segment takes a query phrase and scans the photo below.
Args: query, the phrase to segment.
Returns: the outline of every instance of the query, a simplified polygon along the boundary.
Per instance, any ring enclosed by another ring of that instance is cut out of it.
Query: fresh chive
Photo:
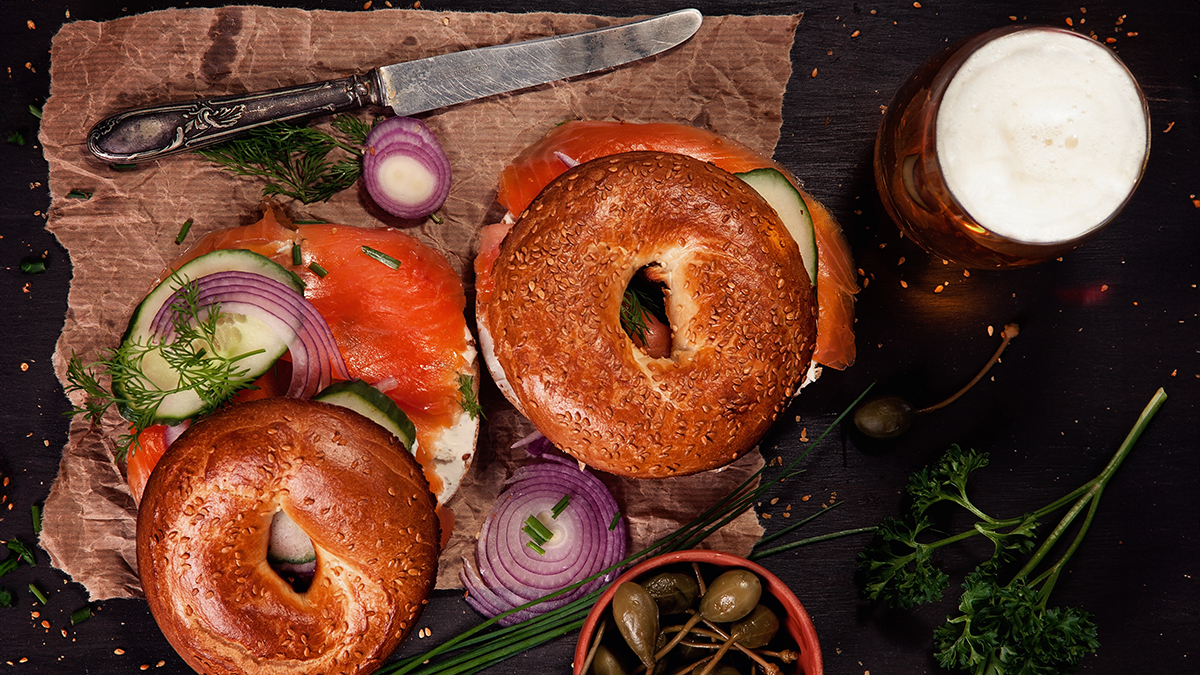
[[[291,250],[292,264],[295,266],[300,266],[303,262],[301,245],[298,241],[292,244]]]
[[[22,134],[16,131],[11,131],[7,137],[7,142],[15,145],[22,146],[25,144],[25,140]]]
[[[388,255],[365,245],[362,248],[363,253],[395,270],[399,269],[401,264],[400,261]]]
[[[545,555],[545,549],[533,541],[526,541],[526,545],[540,555]]]
[[[435,212],[430,214],[431,220],[436,224],[442,224],[444,221],[444,219],[439,213]]]
[[[0,607],[10,607],[12,604],[13,595],[6,589],[0,586]]]
[[[41,509],[39,505],[33,504],[31,507],[31,511],[33,530],[35,534],[40,534],[42,528]]]
[[[315,262],[313,262],[307,267],[315,274],[320,278],[324,278],[329,272],[319,264]]]
[[[85,606],[73,612],[70,616],[70,622],[72,625],[76,625],[89,619],[93,615],[90,606]]]
[[[131,171],[136,169],[137,165],[134,163],[119,163],[110,165],[113,170],[120,171]]]
[[[175,244],[177,245],[182,244],[191,228],[193,221],[192,219],[187,219],[182,225],[175,239]]]
[[[19,559],[24,560],[29,566],[35,566],[36,562],[30,549],[20,541],[14,538],[6,542],[7,548],[15,554]]]
[[[561,512],[566,509],[570,501],[570,495],[564,495],[552,508],[552,518],[557,519]]]
[[[28,257],[21,260],[19,266],[21,272],[25,274],[39,274],[45,272],[46,268],[45,261],[39,257]]]
[[[35,596],[43,605],[48,604],[48,599],[45,595],[34,583],[30,583],[28,586],[29,589]]]
[[[611,531],[615,530],[617,526],[620,521],[621,513],[618,509],[614,514],[612,519],[607,530]]]
[[[36,117],[40,120],[43,116],[42,110],[33,104],[29,104],[28,109],[31,114]]]
[[[3,561],[0,561],[0,578],[17,567],[18,561],[18,557],[14,556],[8,558]]]
[[[86,200],[91,198],[93,193],[85,191],[79,190],[72,190],[65,196],[69,198],[82,199]]]
[[[324,220],[315,219],[310,220],[296,220],[292,223],[296,225],[319,224],[325,224],[328,222]]]
[[[531,515],[526,519],[526,524],[522,529],[535,542],[539,545],[543,545],[553,538],[553,532],[548,529],[536,516]]]

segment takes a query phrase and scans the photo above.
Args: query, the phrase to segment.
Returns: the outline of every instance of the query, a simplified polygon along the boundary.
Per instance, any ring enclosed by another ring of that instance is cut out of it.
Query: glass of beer
[[[1041,262],[1079,246],[1113,220],[1132,195],[1142,175],[1149,152],[1149,117],[1145,98],[1133,76],[1112,51],[1088,37],[1051,27],[1017,26],[991,30],[951,46],[929,60],[904,84],[886,111],[876,141],[874,163],[876,183],[886,209],[905,235],[932,254],[970,268],[1014,268]]]

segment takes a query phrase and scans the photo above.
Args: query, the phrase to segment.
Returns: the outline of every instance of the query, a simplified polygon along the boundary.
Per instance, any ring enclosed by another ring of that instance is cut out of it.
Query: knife
[[[698,30],[703,17],[696,9],[686,9],[618,26],[462,51],[379,67],[362,75],[253,93],[187,101],[121,112],[97,123],[88,134],[88,147],[97,158],[112,163],[138,163],[205,147],[269,123],[358,108],[368,105],[390,106],[397,116],[407,116],[481,98],[611,68],[663,52],[687,40]]]

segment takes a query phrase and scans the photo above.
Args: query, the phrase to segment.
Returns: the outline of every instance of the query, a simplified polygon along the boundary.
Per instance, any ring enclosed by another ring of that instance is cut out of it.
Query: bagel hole
[[[298,593],[304,593],[311,585],[316,567],[316,553],[310,537],[284,511],[280,510],[273,515],[271,523],[267,557],[269,565],[276,573]]]
[[[672,331],[666,311],[667,286],[661,281],[661,267],[655,262],[643,267],[636,272],[625,290],[620,313],[622,327],[637,348],[653,358],[665,358],[670,356]]]

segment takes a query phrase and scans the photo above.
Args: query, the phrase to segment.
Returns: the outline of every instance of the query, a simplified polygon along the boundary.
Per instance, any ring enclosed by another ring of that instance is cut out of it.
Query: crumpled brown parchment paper
[[[402,10],[345,13],[257,7],[164,10],[101,23],[81,21],[65,25],[52,42],[51,93],[44,107],[40,137],[50,169],[51,208],[47,225],[69,252],[74,269],[67,316],[54,361],[61,381],[72,352],[89,359],[118,343],[131,312],[168,261],[207,232],[257,220],[262,183],[232,176],[197,156],[183,155],[117,172],[89,155],[85,138],[92,124],[122,109],[198,97],[247,92],[341,77],[390,63],[459,50],[593,28],[628,21],[591,15],[466,13]],[[477,229],[499,215],[494,203],[496,175],[512,157],[559,122],[570,118],[677,122],[707,127],[771,156],[780,133],[782,98],[791,70],[789,55],[799,16],[707,17],[695,38],[667,53],[603,73],[465,104],[422,116],[441,140],[451,160],[454,181],[440,224],[429,221],[407,230],[444,254],[463,276],[470,297]],[[135,508],[112,445],[123,423],[113,414],[96,427],[74,419],[56,480],[46,501],[41,543],[56,566],[86,587],[93,600],[141,596],[135,556]],[[457,588],[461,556],[473,554],[474,538],[489,506],[524,453],[508,446],[533,430],[486,381],[482,399],[487,413],[474,466],[462,490],[450,501],[458,526],[439,566],[438,588]],[[630,481],[603,475],[630,520],[633,551],[685,522],[763,464],[760,454],[752,453],[724,471],[664,481]],[[366,226],[386,225],[354,189],[319,204],[285,203],[291,217]],[[750,512],[708,539],[704,546],[744,554],[763,531]],[[186,220],[194,223],[182,247],[173,241]],[[93,193],[89,200],[67,197],[73,189]]]

